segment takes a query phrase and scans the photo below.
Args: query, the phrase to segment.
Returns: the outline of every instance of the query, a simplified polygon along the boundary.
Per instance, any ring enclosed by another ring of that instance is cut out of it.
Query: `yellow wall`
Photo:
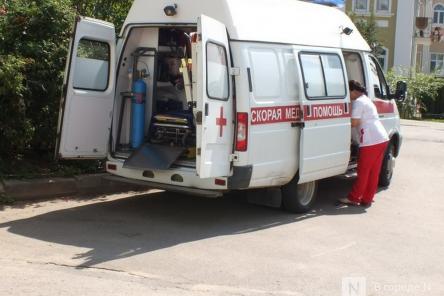
[[[369,9],[368,13],[361,14],[355,13],[357,18],[363,18],[368,19],[373,12],[376,22],[388,22],[388,26],[384,27],[378,27],[377,32],[377,39],[382,45],[388,49],[388,69],[392,68],[394,63],[394,48],[395,44],[396,22],[396,11],[398,0],[391,0],[391,10],[389,15],[380,15],[376,14],[376,0],[369,0]],[[346,0],[346,13],[353,13],[352,9],[353,5],[353,0]]]

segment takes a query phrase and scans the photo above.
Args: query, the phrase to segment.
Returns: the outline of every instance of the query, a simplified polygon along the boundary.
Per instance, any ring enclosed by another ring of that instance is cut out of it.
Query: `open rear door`
[[[103,158],[107,156],[112,114],[113,103],[115,91],[115,30],[114,25],[103,21],[81,17],[77,17],[74,35],[71,41],[70,50],[67,61],[63,91],[63,95],[60,108],[56,152],[57,156],[61,158]]]
[[[225,26],[221,23],[209,17],[203,15],[199,18],[198,27],[199,38],[197,46],[197,55],[198,75],[196,85],[197,94],[196,97],[197,104],[196,108],[197,128],[197,155],[196,162],[197,172],[200,177],[204,178],[228,176],[230,173],[231,156],[233,149],[234,130],[233,115],[233,98],[232,83],[229,73],[231,63],[227,31]]]

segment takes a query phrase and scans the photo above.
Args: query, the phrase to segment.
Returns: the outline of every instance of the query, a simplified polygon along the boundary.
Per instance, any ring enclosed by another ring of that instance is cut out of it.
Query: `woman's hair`
[[[354,91],[355,90],[365,94],[367,94],[366,88],[365,87],[361,85],[361,83],[355,80],[350,80],[349,83],[349,87],[350,91]]]

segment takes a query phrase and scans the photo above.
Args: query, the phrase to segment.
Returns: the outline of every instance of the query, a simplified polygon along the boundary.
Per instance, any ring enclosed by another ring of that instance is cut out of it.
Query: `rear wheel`
[[[379,179],[379,186],[383,187],[387,187],[390,185],[393,174],[395,163],[395,148],[392,142],[390,142],[387,147],[382,165],[380,174]]]
[[[297,213],[304,213],[310,210],[315,202],[317,189],[317,182],[313,181],[301,184],[298,184],[298,178],[296,177],[291,181],[285,185],[281,187],[282,195],[282,208],[287,211]]]

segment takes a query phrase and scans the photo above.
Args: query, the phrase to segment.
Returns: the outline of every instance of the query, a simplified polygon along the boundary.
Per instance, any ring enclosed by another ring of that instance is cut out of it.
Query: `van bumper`
[[[139,185],[148,186],[154,189],[159,189],[174,192],[190,195],[197,196],[213,198],[217,198],[223,196],[223,191],[217,191],[209,190],[194,188],[178,186],[169,184],[165,184],[147,181],[132,179],[127,178],[118,176],[106,176],[105,179],[113,181],[122,182]]]

